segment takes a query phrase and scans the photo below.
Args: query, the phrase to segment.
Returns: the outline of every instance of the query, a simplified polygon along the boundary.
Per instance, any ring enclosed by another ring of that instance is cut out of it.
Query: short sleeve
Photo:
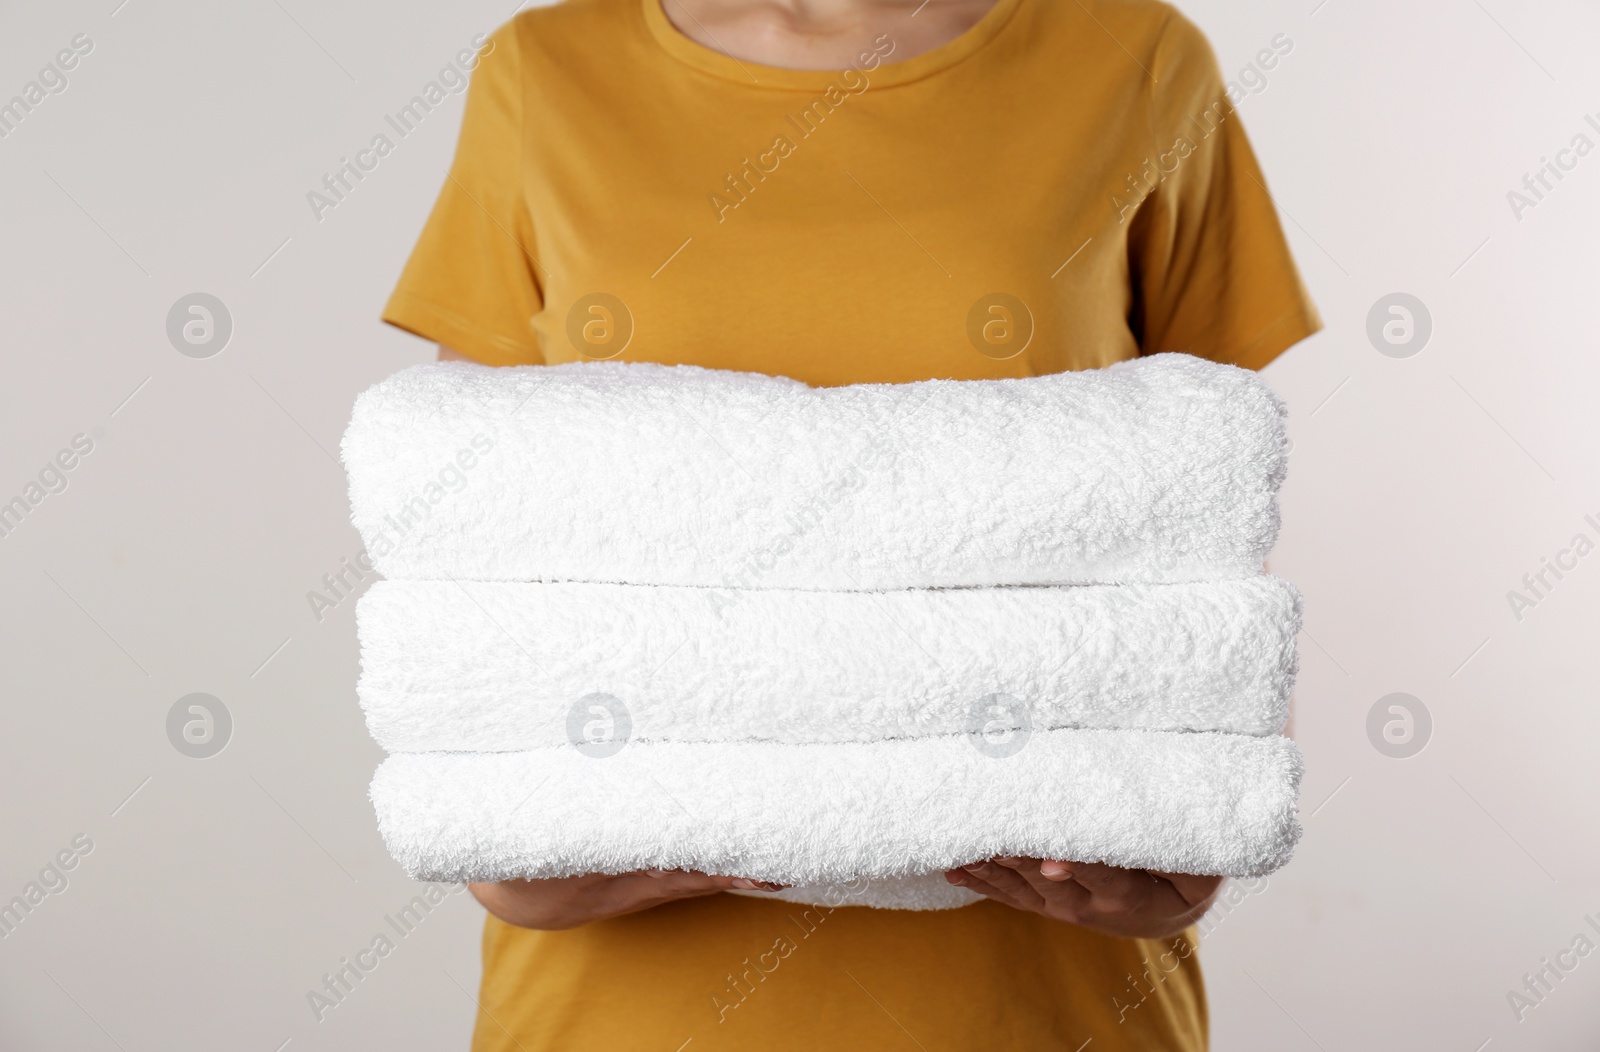
[[[523,89],[514,20],[497,30],[482,46],[470,81],[456,153],[444,185],[381,317],[384,321],[490,365],[536,364],[543,361],[531,320],[542,304],[542,284],[532,252],[536,244],[521,175]]]
[[[1148,192],[1130,221],[1129,250],[1134,296],[1130,322],[1143,354],[1176,351],[1257,370],[1322,326],[1320,319],[1301,282],[1264,179],[1210,45],[1193,24],[1173,10],[1155,50],[1150,90],[1151,152],[1143,176]]]

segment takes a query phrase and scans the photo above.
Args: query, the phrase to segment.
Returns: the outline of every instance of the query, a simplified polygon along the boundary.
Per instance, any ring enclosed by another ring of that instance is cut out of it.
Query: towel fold
[[[809,745],[766,743],[633,743],[612,754],[591,755],[570,745],[512,753],[400,753],[382,762],[370,788],[381,831],[391,853],[416,879],[487,881],[678,867],[798,886],[801,901],[827,901],[825,887],[866,880],[875,905],[903,908],[960,905],[964,898],[930,893],[940,871],[977,860],[1006,855],[1044,857],[1195,874],[1258,876],[1285,863],[1300,832],[1294,808],[1302,760],[1286,737],[1138,731],[1054,730],[1003,743],[979,734]]]
[[[357,690],[373,736],[387,751],[516,750],[568,743],[574,710],[585,723],[596,693],[633,740],[836,742],[1019,728],[1088,727],[1271,734],[1283,728],[1295,670],[1300,597],[1288,582],[1263,576],[1196,584],[919,590],[879,593],[764,590],[731,594],[709,589],[570,583],[377,582],[357,603],[363,667]]]
[[[1245,577],[1256,573],[1278,530],[1276,491],[1286,463],[1282,404],[1252,372],[1179,354],[1160,354],[1099,369],[1019,379],[814,388],[783,378],[641,363],[592,362],[497,369],[465,363],[428,364],[401,371],[360,395],[343,441],[354,520],[379,571],[389,579],[567,580],[745,589],[875,590],[972,585],[1173,582]]]

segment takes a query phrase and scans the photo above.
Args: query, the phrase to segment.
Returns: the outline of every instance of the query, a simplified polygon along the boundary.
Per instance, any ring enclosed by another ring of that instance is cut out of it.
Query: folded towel
[[[928,909],[930,880],[945,869],[998,855],[1036,856],[1187,873],[1257,877],[1285,863],[1299,834],[1294,805],[1302,761],[1294,744],[1284,737],[1138,731],[1058,730],[1032,734],[1013,751],[979,734],[810,745],[766,743],[632,743],[607,756],[565,746],[510,753],[400,753],[382,762],[370,788],[381,831],[391,853],[414,878],[445,881],[537,878],[679,867],[804,887],[802,899],[820,886],[891,878],[870,891],[877,905]]]
[[[354,520],[380,573],[392,579],[565,580],[714,587],[867,590],[970,585],[1170,582],[1243,577],[1256,573],[1278,530],[1276,491],[1286,467],[1282,404],[1252,372],[1179,354],[1159,354],[1096,370],[992,381],[938,381],[815,389],[784,378],[641,363],[592,362],[497,369],[465,363],[430,364],[403,370],[360,395],[343,441]]]
[[[1113,586],[976,588],[861,593],[770,590],[729,593],[711,589],[567,583],[377,582],[356,605],[363,666],[358,691],[373,736],[387,751],[515,750],[569,743],[571,714],[590,719],[585,697],[603,693],[633,740],[832,742],[1028,727],[1039,730],[1068,726],[1275,733],[1283,727],[1295,669],[1300,600],[1292,584],[1260,575],[1215,583]]]

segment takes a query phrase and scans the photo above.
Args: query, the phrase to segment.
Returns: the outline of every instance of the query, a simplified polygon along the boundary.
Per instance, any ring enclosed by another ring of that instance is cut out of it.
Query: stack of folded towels
[[[812,388],[791,379],[681,367],[604,362],[499,369],[452,362],[408,368],[360,395],[343,446],[355,523],[383,577],[359,600],[360,697],[372,735],[389,753],[370,789],[388,849],[415,878],[482,881],[681,868],[784,884],[789,900],[923,909],[962,906],[977,896],[942,879],[944,870],[998,855],[1044,857],[1195,874],[1256,876],[1285,864],[1295,844],[1300,755],[1282,731],[1296,666],[1299,594],[1261,569],[1278,529],[1277,494],[1287,455],[1281,402],[1249,371],[1165,353],[1097,370],[1021,379]]]

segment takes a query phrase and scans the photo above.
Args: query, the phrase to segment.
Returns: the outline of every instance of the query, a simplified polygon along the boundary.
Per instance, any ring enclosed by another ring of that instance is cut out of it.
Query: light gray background
[[[24,1050],[463,1048],[471,1025],[480,911],[463,893],[451,898],[320,1023],[306,992],[373,937],[414,892],[377,839],[364,785],[379,757],[358,715],[351,602],[314,620],[306,594],[358,548],[333,452],[356,392],[433,349],[375,320],[441,182],[460,118],[460,96],[425,121],[345,202],[315,221],[304,195],[473,38],[511,16],[510,4],[153,0],[10,4],[0,16],[0,100],[9,97],[78,32],[95,41],[70,80],[0,143],[1,500],[8,500],[81,431],[96,447],[0,547],[4,627],[0,901],[13,896],[80,833],[95,845],[56,893],[0,943],[0,1048]],[[1505,195],[1581,131],[1600,106],[1600,11],[1576,1],[1192,0],[1184,9],[1209,32],[1230,77],[1281,32],[1296,46],[1241,108],[1328,329],[1266,371],[1291,406],[1295,446],[1276,570],[1299,583],[1309,601],[1296,729],[1306,753],[1305,840],[1294,863],[1215,927],[1204,953],[1219,1049],[1592,1050],[1600,1038],[1600,955],[1589,957],[1519,1023],[1505,996],[1600,913],[1600,718],[1594,705],[1600,554],[1590,554],[1518,622],[1506,595],[1600,513],[1594,444],[1600,156],[1586,157],[1542,203],[1516,219]],[[164,333],[169,306],[195,290],[220,296],[236,323],[230,346],[205,361],[178,355]],[[200,690],[223,699],[235,726],[221,755],[191,760],[168,743],[164,721],[176,698]],[[1369,307],[1394,291],[1419,296],[1435,323],[1429,346],[1405,360],[1378,354],[1365,333]],[[1396,690],[1417,695],[1433,715],[1433,739],[1412,759],[1386,758],[1367,739],[1368,709]]]

